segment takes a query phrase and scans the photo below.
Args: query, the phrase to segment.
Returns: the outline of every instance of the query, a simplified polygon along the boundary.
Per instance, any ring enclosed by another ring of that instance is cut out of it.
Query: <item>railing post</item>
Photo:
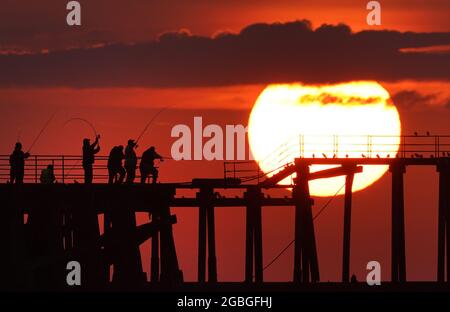
[[[335,154],[336,152],[336,135],[333,134],[332,136],[333,144],[333,149],[332,153]]]
[[[261,183],[260,182],[260,176],[261,172],[259,164],[259,162],[257,162],[257,184]]]
[[[293,281],[297,283],[301,282],[305,283],[318,282],[320,279],[319,271],[315,238],[314,225],[312,214],[312,209],[313,201],[310,196],[309,185],[309,165],[300,159],[295,159],[296,175],[296,179],[292,194],[292,196],[295,201],[295,233],[294,260]]]
[[[305,135],[301,134],[299,136],[299,151],[300,155],[299,156],[300,158],[304,158],[305,157],[304,153],[305,155],[304,146],[304,136]]]
[[[62,182],[64,185],[65,181],[65,160],[64,155],[62,155],[62,159],[61,163],[62,169]]]
[[[354,172],[356,167],[352,167],[347,173],[345,182],[344,217],[344,222],[343,245],[343,250],[342,273],[342,283],[349,283],[350,279],[350,266],[351,234],[351,227],[352,193],[352,189],[354,178]]]
[[[406,146],[405,147],[406,143],[406,136],[404,135],[401,136],[400,151],[400,156],[401,154],[404,159],[406,155],[406,150],[405,152]]]
[[[406,265],[405,242],[404,204],[404,180],[403,176],[405,172],[405,166],[402,160],[397,160],[395,163],[391,164],[390,169],[392,177],[392,215],[391,246],[391,275],[392,282],[406,282]]]
[[[435,157],[439,157],[440,155],[439,156],[440,152],[440,145],[439,136],[435,136],[436,152],[436,153]]]
[[[304,139],[303,135],[299,135],[299,155],[300,153],[299,157],[302,158],[304,157],[303,143],[303,139]]]
[[[35,162],[35,183],[38,183],[38,164],[37,155],[34,156]]]
[[[336,148],[335,146],[336,152],[336,157],[338,157],[339,153],[339,135],[336,135]]]

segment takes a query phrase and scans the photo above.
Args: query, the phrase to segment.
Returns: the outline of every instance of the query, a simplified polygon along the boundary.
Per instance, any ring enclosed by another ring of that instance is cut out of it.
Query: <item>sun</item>
[[[377,82],[367,81],[360,81],[342,84],[311,86],[299,84],[284,84],[270,85],[263,90],[254,105],[249,118],[248,130],[249,142],[252,154],[262,170],[269,175],[274,174],[277,168],[291,162],[298,157],[342,157],[356,158],[367,157],[395,157],[399,148],[401,129],[399,113],[391,101],[389,93]],[[353,186],[353,191],[359,191],[369,186],[379,179],[389,168],[385,165],[363,165],[363,172],[356,175]],[[331,196],[337,193],[346,181],[344,176],[332,178],[310,181],[310,193],[315,196]],[[324,165],[314,165],[310,167],[312,172],[332,167]],[[290,177],[279,183],[291,183]],[[345,192],[343,187],[339,193]]]

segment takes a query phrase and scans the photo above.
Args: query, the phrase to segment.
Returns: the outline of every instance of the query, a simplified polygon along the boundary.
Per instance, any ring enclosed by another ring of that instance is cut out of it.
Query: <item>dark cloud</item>
[[[304,103],[319,102],[323,104],[360,105],[369,104],[379,103],[383,101],[383,99],[379,97],[365,97],[367,98],[359,97],[347,97],[339,96],[325,92],[315,95],[306,95],[302,96],[299,100],[300,103]]]
[[[161,36],[158,41],[136,44],[113,44],[98,48],[78,49],[31,55],[0,55],[0,86],[49,86],[88,87],[125,87],[129,86],[152,87],[209,86],[299,81],[307,83],[328,83],[353,80],[368,80],[395,81],[406,79],[421,80],[450,80],[450,53],[403,53],[400,49],[450,44],[450,33],[402,33],[394,31],[366,31],[353,33],[347,25],[325,25],[313,30],[308,20],[282,24],[256,24],[248,26],[238,34],[223,34],[212,38],[191,35],[187,33],[167,33]]]
[[[435,94],[422,94],[416,91],[412,90],[403,90],[396,93],[391,97],[394,103],[399,109],[408,110],[414,109],[415,107],[422,106],[427,106],[431,105],[431,102],[435,101],[437,97]]]

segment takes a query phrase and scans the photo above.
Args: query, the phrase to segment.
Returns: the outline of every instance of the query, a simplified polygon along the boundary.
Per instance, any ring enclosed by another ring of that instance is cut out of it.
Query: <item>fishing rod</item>
[[[77,117],[67,120],[64,124],[64,126],[73,121],[79,121],[83,122],[89,126],[93,132],[95,137],[99,136],[98,135],[95,127],[91,122],[84,118]]]
[[[27,151],[27,153],[29,153],[44,132],[45,130],[53,119],[56,114],[58,110],[55,110],[55,111],[47,121],[41,129],[40,131],[30,146]]]
[[[146,125],[142,131],[139,135],[135,142],[137,144],[142,137],[148,129],[149,127],[158,116],[164,111],[169,108],[173,106],[174,105],[170,105],[168,106],[162,108],[162,109],[155,113],[155,114],[151,119]]]
[[[76,117],[75,117],[68,120],[64,123],[64,126],[73,121],[80,121],[86,124],[90,127],[94,134],[95,138],[98,138],[99,136],[94,125],[88,120],[84,118]],[[81,160],[77,160],[71,168],[64,174],[64,178],[68,177],[73,170],[77,167],[80,161]]]

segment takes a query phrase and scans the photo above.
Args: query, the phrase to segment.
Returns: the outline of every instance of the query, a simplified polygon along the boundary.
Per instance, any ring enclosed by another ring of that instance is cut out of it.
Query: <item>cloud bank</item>
[[[413,49],[450,44],[450,33],[405,33],[394,31],[365,31],[353,33],[347,25],[323,25],[313,30],[310,21],[297,21],[292,23],[258,24],[250,25],[237,34],[223,33],[213,38],[192,35],[186,32],[168,33],[161,35],[157,41],[137,44],[113,44],[95,48],[77,49],[30,55],[0,55],[0,87],[61,87],[84,88],[129,87],[195,87],[292,82],[315,83],[330,83],[359,80],[396,81],[405,80],[430,81],[435,80],[450,81],[450,53],[404,52],[404,49]]]

